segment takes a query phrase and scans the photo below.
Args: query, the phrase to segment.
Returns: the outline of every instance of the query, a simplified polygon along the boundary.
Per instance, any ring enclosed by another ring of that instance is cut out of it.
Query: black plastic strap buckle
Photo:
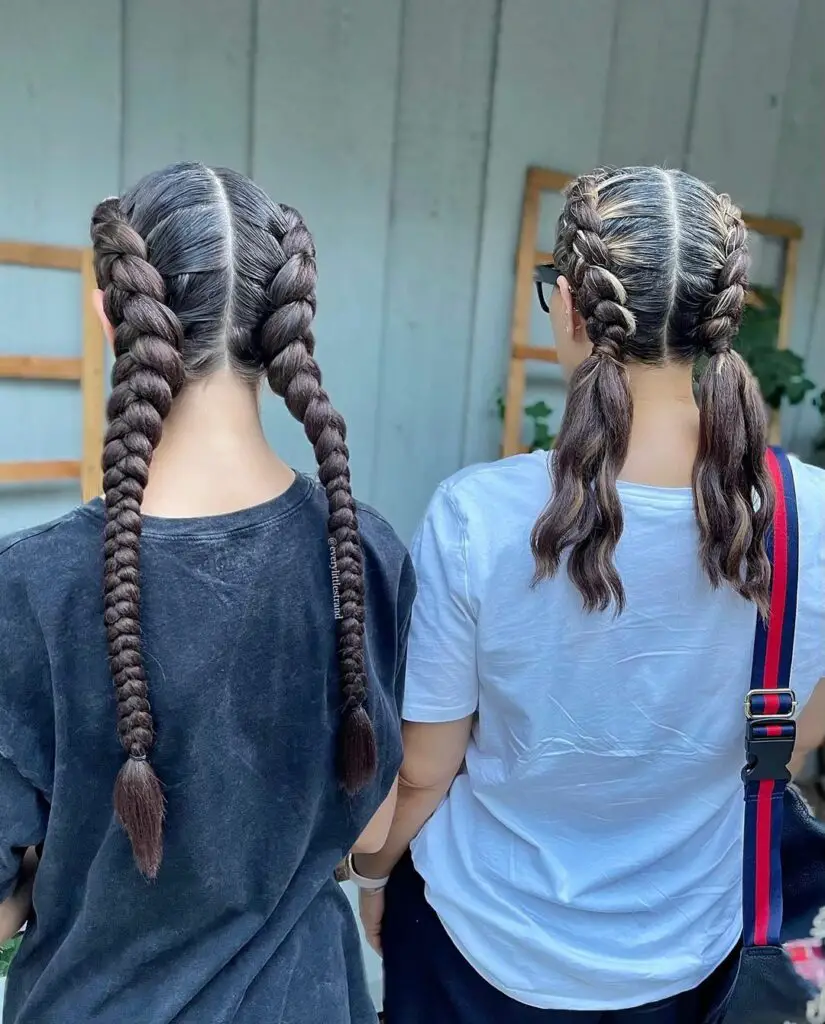
[[[796,739],[796,723],[785,718],[770,719],[761,718],[757,721],[748,721],[746,729],[746,765],[742,772],[743,782],[757,782],[767,780],[789,783],[792,777],[788,767],[793,755]],[[791,729],[790,735],[772,736],[754,735],[757,728],[771,725],[782,726],[786,731]]]

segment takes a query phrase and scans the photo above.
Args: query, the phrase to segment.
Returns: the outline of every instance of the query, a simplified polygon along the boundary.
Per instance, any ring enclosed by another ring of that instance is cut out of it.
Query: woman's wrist
[[[356,887],[365,892],[378,892],[384,890],[390,878],[369,864],[369,858],[365,855],[350,854],[348,859],[349,879]],[[366,857],[367,863],[364,863]]]

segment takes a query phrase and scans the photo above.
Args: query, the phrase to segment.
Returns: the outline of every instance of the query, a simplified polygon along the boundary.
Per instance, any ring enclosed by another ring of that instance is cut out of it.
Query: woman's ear
[[[584,321],[576,309],[569,284],[565,276],[559,276],[557,283],[563,306],[565,333],[578,341],[584,328]]]
[[[103,292],[99,289],[95,289],[92,296],[94,308],[102,328],[110,346],[114,347],[114,330],[105,312],[103,300]]]

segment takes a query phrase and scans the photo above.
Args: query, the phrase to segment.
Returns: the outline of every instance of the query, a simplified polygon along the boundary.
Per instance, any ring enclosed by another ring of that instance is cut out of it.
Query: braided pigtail
[[[702,318],[695,329],[697,345],[708,354],[708,363],[699,383],[700,441],[693,477],[694,501],[700,533],[700,557],[707,576],[715,588],[726,581],[743,597],[753,601],[765,617],[769,608],[770,566],[765,547],[765,536],[773,516],[774,496],[771,481],[765,465],[766,431],[766,411],[757,383],[745,361],[732,347],[741,320],[748,283],[748,258],[745,226],[740,213],[727,195],[718,196],[719,261],[716,291],[707,299]]]
[[[593,350],[571,376],[567,401],[552,460],[553,493],[550,501],[532,529],[531,544],[536,566],[535,582],[557,574],[564,551],[569,548],[568,575],[582,595],[585,610],[606,610],[612,602],[620,612],[625,602],[624,589],[614,563],[614,553],[623,528],[623,517],[616,482],[627,455],[632,421],[632,399],[624,360],[627,343],[637,330],[634,316],[626,306],[627,297],[624,286],[614,272],[597,205],[598,175],[577,179],[568,189],[565,213],[561,220],[555,256],[557,266],[568,278],[578,311],[584,319]]]
[[[301,422],[314,449],[321,481],[329,502],[329,537],[339,576],[338,649],[342,695],[342,719],[339,743],[339,770],[344,787],[351,795],[363,787],[374,775],[377,763],[376,742],[372,723],[366,709],[367,693],[364,622],[365,616],[364,569],[355,502],[352,495],[345,423],[321,385],[321,371],[313,357],[314,345],[311,323],[315,312],[316,262],[312,238],[296,210],[277,206],[272,230],[283,251],[283,260],[268,289],[270,313],[260,329],[261,352],[271,390],[283,398],[290,413]]]
[[[180,351],[184,334],[180,322],[165,303],[165,285],[159,272],[148,262],[146,241],[127,223],[117,199],[109,199],[97,207],[91,220],[97,281],[104,294],[105,311],[115,331],[115,360],[103,457],[105,503],[104,566],[104,612],[110,668],[116,694],[118,735],[128,758],[117,776],[114,791],[114,809],[130,840],[137,865],[146,878],[155,879],[161,863],[164,801],[161,785],[148,759],[155,736],[141,642],[140,589],[141,504],[153,453],[161,438],[162,424],[184,382],[184,368]]]

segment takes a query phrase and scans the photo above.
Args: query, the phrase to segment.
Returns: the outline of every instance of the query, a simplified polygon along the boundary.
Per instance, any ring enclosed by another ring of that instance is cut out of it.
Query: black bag
[[[798,791],[790,785],[789,767],[796,736],[796,698],[790,687],[797,600],[799,549],[798,515],[793,475],[787,456],[776,448],[767,453],[767,463],[775,484],[777,505],[769,547],[773,570],[770,614],[767,627],[759,617],[756,633],[751,685],[745,704],[746,728],[746,765],[742,772],[746,802],[743,874],[743,944],[737,978],[724,1024],[825,1024],[825,999],[796,968],[784,944],[815,933],[814,922],[825,905],[825,826],[816,820]]]

